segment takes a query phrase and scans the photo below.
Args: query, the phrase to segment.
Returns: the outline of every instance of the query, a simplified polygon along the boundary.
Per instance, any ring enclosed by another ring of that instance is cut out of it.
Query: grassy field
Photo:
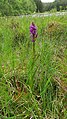
[[[39,18],[35,17],[33,18],[29,16],[30,17],[0,17],[0,119],[67,119],[67,68],[67,16],[61,16],[41,17]],[[33,48],[33,44],[31,41],[29,30],[30,25],[32,21],[34,21],[38,28],[38,36],[35,43],[35,54],[33,59],[33,51],[32,46]]]

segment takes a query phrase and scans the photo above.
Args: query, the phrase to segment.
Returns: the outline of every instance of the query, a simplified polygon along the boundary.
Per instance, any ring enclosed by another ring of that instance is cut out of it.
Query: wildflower
[[[35,42],[35,38],[37,37],[37,28],[33,22],[32,23],[30,26],[30,33],[32,38],[32,42]]]

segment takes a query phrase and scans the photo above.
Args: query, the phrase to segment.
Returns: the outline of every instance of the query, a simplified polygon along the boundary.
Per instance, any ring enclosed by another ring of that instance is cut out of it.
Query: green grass
[[[23,17],[24,18],[16,17],[8,17],[0,18],[0,118],[3,119],[66,119],[67,117],[66,106],[67,88],[66,83],[67,85],[67,66],[66,68],[67,62],[67,16],[63,16],[55,17],[57,16],[53,16],[51,17],[45,17],[37,18],[27,17],[29,18]],[[30,24],[33,20],[34,21],[38,28],[38,38],[36,39],[35,46],[35,56],[33,60],[33,58],[32,43],[30,37],[29,28]]]

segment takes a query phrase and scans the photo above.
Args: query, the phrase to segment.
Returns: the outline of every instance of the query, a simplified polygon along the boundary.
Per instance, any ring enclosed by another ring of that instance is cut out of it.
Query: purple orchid
[[[35,38],[37,37],[37,28],[33,22],[32,23],[30,26],[30,33],[32,38],[32,42],[35,42]]]

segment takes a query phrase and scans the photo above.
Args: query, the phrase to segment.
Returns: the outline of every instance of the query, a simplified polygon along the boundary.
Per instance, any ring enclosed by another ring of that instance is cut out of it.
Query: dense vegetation
[[[42,12],[49,11],[54,9],[54,11],[67,10],[67,1],[65,0],[55,0],[55,2],[51,3],[49,3],[45,4],[47,3],[42,3],[41,0],[0,0],[0,16],[16,16],[24,14],[30,14],[36,12]]]
[[[67,85],[66,87],[67,81],[67,66],[66,68],[67,62],[67,16],[62,16],[42,17],[38,18],[34,17],[34,18],[28,16],[26,17],[1,17],[0,20],[0,119],[67,119]],[[35,57],[33,58],[32,44],[30,36],[29,29],[30,24],[33,20],[34,21],[38,28],[38,38],[36,39],[35,46]]]
[[[36,11],[36,6],[34,1],[32,0],[0,0],[0,13],[3,17],[4,15],[8,16],[15,15],[19,15],[28,13],[28,14],[33,12]]]
[[[56,0],[52,3],[44,3],[43,6],[43,11],[51,11],[49,10],[58,11],[67,10],[67,1],[65,0]]]

